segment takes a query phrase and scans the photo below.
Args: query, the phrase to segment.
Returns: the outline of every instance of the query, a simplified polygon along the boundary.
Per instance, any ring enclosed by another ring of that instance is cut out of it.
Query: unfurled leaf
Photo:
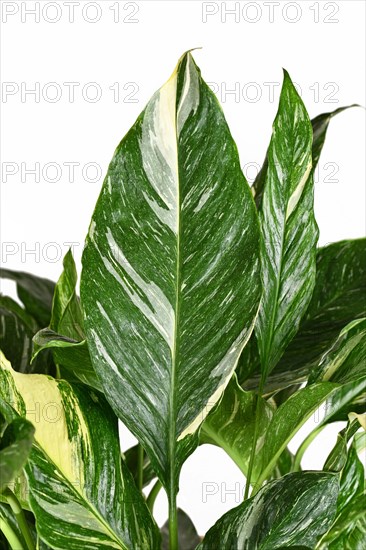
[[[27,460],[31,450],[33,442],[35,429],[30,422],[22,418],[14,418],[7,426],[0,440],[0,492],[3,492],[6,487],[14,480],[21,471]]]
[[[336,511],[336,504],[339,484],[336,475],[322,472],[300,472],[286,475],[281,479],[270,482],[264,487],[252,498],[225,514],[208,532],[198,549],[203,550],[223,549],[228,550],[271,550],[282,548],[289,548],[304,547],[313,549],[321,536],[330,526]]]
[[[179,472],[183,462],[198,443],[196,432],[210,408],[216,403],[230,379],[242,349],[250,335],[258,307],[261,289],[259,267],[259,230],[256,210],[250,190],[241,171],[238,153],[217,100],[203,80],[192,56],[188,53],[182,57],[168,82],[155,94],[115,152],[93,215],[84,251],[81,284],[81,296],[89,347],[94,367],[103,383],[105,394],[116,412],[143,445],[160,479],[172,498],[177,490]]]
[[[338,434],[336,443],[326,460],[322,470],[328,471],[339,472],[343,469],[346,464],[348,451],[347,446],[349,440],[359,428],[359,424],[358,421],[354,421],[346,426],[342,431]]]
[[[182,510],[178,508],[178,534],[179,550],[195,550],[201,539],[200,539],[193,523],[187,514]],[[169,522],[167,521],[164,525],[161,530],[162,538],[162,550],[169,550]]]
[[[257,421],[258,436],[256,450],[257,454],[263,445],[269,425],[274,413],[273,409],[264,399],[260,399],[260,405],[256,412],[256,402],[257,396],[252,392],[246,392],[241,389],[234,376],[227,387],[219,404],[206,418],[201,428],[200,435],[200,443],[210,443],[220,446],[230,456],[245,475],[247,475],[255,425]],[[256,460],[254,469],[253,478],[260,473],[261,464]]]
[[[34,346],[33,360],[42,355],[44,350],[52,350],[55,362],[84,383],[100,390],[101,385],[92,365],[84,331],[84,322],[79,298],[76,293],[77,275],[75,263],[70,249],[63,260],[64,269],[55,287],[52,308],[52,313],[49,328],[40,330],[33,338]]]
[[[276,410],[266,432],[264,444],[256,456],[256,460],[261,464],[262,470],[257,481],[253,475],[253,480],[260,486],[270,475],[275,467],[278,460],[292,438],[300,428],[332,393],[337,391],[338,385],[327,382],[322,382],[300,390],[293,395]]]
[[[46,326],[50,323],[52,300],[55,283],[47,279],[38,277],[38,276],[24,272],[20,272],[4,269],[0,269],[0,277],[12,280],[16,282],[18,296],[24,305],[27,312],[34,317],[40,326]]]
[[[42,539],[54,549],[65,550],[119,548],[125,550],[134,547],[149,550],[158,548],[158,533],[141,495],[137,490],[130,474],[120,455],[117,420],[103,397],[84,386],[73,386],[63,380],[56,380],[44,375],[27,375],[14,372],[6,360],[2,357],[0,375],[0,397],[13,405],[14,410],[22,417],[33,419],[36,429],[34,446],[25,469],[30,489],[30,503],[37,522],[37,530]]]
[[[278,113],[274,122],[272,137],[268,152],[268,167],[260,212],[262,235],[261,258],[262,262],[263,294],[256,327],[256,335],[262,368],[265,376],[275,367],[287,346],[296,333],[310,300],[315,282],[315,257],[318,232],[313,212],[313,181],[310,175],[312,167],[312,130],[310,121],[302,101],[286,72],[285,72]]]

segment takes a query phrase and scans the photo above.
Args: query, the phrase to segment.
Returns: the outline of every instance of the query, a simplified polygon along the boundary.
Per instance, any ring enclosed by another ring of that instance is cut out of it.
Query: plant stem
[[[325,426],[325,424],[314,429],[305,439],[298,449],[295,456],[292,471],[296,472],[300,470],[300,465],[304,454],[309,446],[316,437],[322,430]]]
[[[176,503],[176,496],[173,488],[168,496],[169,504],[169,544],[170,542],[169,550],[178,550],[178,523]]]
[[[158,494],[162,487],[160,480],[157,480],[153,487],[152,488],[147,498],[146,502],[149,509],[152,514],[153,510],[153,509],[156,498]]]
[[[35,550],[35,546],[30,532],[29,527],[22,508],[17,498],[13,492],[7,487],[3,493],[15,516],[17,520],[18,524],[27,546],[28,550]]]
[[[138,477],[138,487],[141,492],[142,492],[143,484],[143,476],[144,456],[144,450],[141,444],[138,444],[138,450],[137,448],[138,456],[138,473],[137,471]]]
[[[255,424],[250,457],[246,482],[245,488],[244,499],[245,501],[249,496],[249,491],[250,487],[253,468],[254,464],[256,447],[257,443],[258,436],[259,422],[258,420],[260,408],[260,403],[262,396],[265,379],[262,373],[261,377],[258,392],[256,399],[255,418]]]
[[[6,520],[1,516],[0,517],[0,529],[3,533],[7,540],[12,550],[24,550],[24,548],[18,537]]]

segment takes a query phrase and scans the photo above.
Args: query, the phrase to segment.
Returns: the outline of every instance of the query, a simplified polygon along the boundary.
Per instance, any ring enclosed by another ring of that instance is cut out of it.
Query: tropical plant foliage
[[[189,52],[181,57],[171,77],[155,94],[116,149],[92,217],[83,253],[80,298],[77,293],[77,271],[71,251],[65,256],[62,273],[57,283],[22,272],[2,270],[1,276],[16,282],[19,301],[1,295],[0,370],[0,494],[1,548],[17,550],[48,549],[170,549],[271,550],[280,548],[364,550],[366,533],[364,467],[359,457],[365,452],[366,334],[366,239],[346,240],[318,249],[318,228],[315,220],[313,175],[331,118],[346,108],[311,119],[286,70],[267,156],[251,190],[243,174],[237,149],[220,106]],[[190,519],[176,504],[182,465],[201,443],[220,446],[239,467],[246,481],[242,504],[222,516],[202,539]],[[321,471],[303,471],[302,455],[325,426],[337,420],[344,426]],[[287,447],[292,438],[319,408],[326,410],[314,431],[308,435],[294,456]],[[164,488],[170,505],[168,521],[159,529],[153,515],[155,497]],[[138,444],[122,454],[118,430],[119,420],[137,437]]]

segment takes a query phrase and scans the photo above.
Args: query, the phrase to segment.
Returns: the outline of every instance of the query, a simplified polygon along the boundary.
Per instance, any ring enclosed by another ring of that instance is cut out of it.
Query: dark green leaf
[[[42,539],[54,549],[68,550],[117,548],[121,549],[140,548],[146,550],[159,549],[159,533],[139,492],[120,454],[117,420],[103,396],[82,385],[71,386],[68,382],[41,375],[28,375],[15,372],[3,357],[0,372],[0,397],[13,405],[15,411],[22,417],[35,418],[36,429],[34,445],[25,469],[30,489],[30,504],[37,521],[37,530]]]
[[[5,269],[0,269],[0,277],[9,279],[15,281],[17,285],[17,292],[20,299],[24,305],[28,313],[34,317],[40,326],[47,326],[50,321],[53,294],[55,286],[55,283],[47,279],[41,278],[35,275],[23,272],[12,271]]]
[[[24,419],[20,418],[16,418],[9,423],[4,432],[0,442],[0,492],[3,492],[6,487],[14,480],[21,471],[27,460],[31,450],[33,442],[35,429],[31,423]]]
[[[37,359],[31,366],[32,346],[32,338],[39,328],[37,323],[34,318],[30,315],[17,303],[9,297],[0,296],[0,348],[8,359],[12,364],[14,369],[20,372],[35,373],[35,372],[52,374],[54,371],[54,365],[49,353],[45,353],[43,357]]]
[[[201,539],[198,535],[194,525],[188,515],[182,510],[178,508],[178,534],[179,550],[195,550]],[[168,520],[164,525],[161,530],[162,538],[162,550],[169,550],[169,525]]]
[[[189,52],[182,57],[169,81],[155,94],[117,149],[109,168],[92,220],[84,251],[81,294],[89,347],[94,366],[102,381],[106,395],[118,415],[143,445],[160,479],[170,494],[176,493],[180,466],[198,443],[197,430],[212,406],[216,403],[230,379],[242,349],[251,333],[260,298],[259,247],[259,230],[256,210],[250,190],[241,171],[237,150],[215,96],[203,80]]]
[[[200,546],[199,550],[223,549],[228,550],[273,550],[285,547],[291,548],[301,546],[313,549],[320,537],[330,526],[336,510],[336,503],[338,491],[338,481],[335,474],[311,472],[302,472],[287,475],[281,479],[270,482],[258,493],[252,498],[227,513],[209,530]]]
[[[256,421],[258,425],[257,454],[262,447],[269,425],[274,413],[273,409],[264,399],[260,399],[260,405],[256,414],[256,403],[257,397],[255,393],[243,391],[238,384],[235,375],[227,387],[219,404],[206,418],[201,428],[200,435],[200,443],[209,443],[217,445],[224,449],[245,475],[247,475],[250,456],[253,441],[253,437]],[[253,478],[260,473],[260,463],[255,460]]]
[[[312,167],[312,130],[310,121],[302,101],[286,72],[285,72],[278,113],[274,122],[272,138],[268,151],[268,167],[260,212],[260,219],[263,236],[261,250],[263,285],[264,290],[256,326],[256,335],[262,367],[265,376],[273,370],[297,330],[311,298],[315,281],[315,259],[318,231],[313,212],[313,181],[310,175]]]

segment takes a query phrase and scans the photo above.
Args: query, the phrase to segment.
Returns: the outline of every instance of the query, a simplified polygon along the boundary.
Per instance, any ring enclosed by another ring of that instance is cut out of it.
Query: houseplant
[[[208,549],[361,548],[366,528],[363,506],[364,470],[358,455],[366,444],[364,414],[366,329],[365,292],[366,253],[365,239],[343,241],[317,250],[318,230],[313,211],[313,175],[331,118],[345,108],[310,119],[286,70],[271,140],[263,166],[250,190],[240,167],[238,152],[218,102],[202,78],[190,52],[185,53],[165,86],[156,92],[114,153],[90,224],[83,255],[80,298],[76,294],[77,274],[71,251],[65,256],[63,272],[57,284],[26,273],[2,270],[2,276],[15,280],[22,306],[8,297],[1,297],[2,322],[0,387],[1,435],[1,520],[3,548],[147,548],[192,548]],[[242,504],[221,517],[200,542],[187,516],[176,507],[180,468],[201,442],[220,445],[238,465],[247,481]],[[323,427],[338,419],[346,423],[321,471],[301,471],[301,455]],[[304,423],[322,405],[326,404],[325,416],[294,457],[286,445]],[[153,518],[154,500],[163,487],[169,500],[169,519],[161,534]],[[135,434],[140,444],[121,455],[118,434],[118,418]],[[153,479],[155,484],[146,499],[141,489]]]

